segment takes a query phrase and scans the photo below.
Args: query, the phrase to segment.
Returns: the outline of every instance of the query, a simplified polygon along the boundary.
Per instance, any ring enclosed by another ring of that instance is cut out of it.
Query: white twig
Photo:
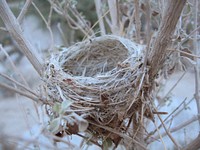
[[[28,92],[29,92],[34,95],[38,97],[39,97],[35,92],[27,87],[16,81],[10,77],[2,73],[0,73],[0,77],[1,76],[10,81],[18,86],[22,88]]]
[[[45,18],[42,14],[41,12],[34,2],[32,2],[32,4],[38,13],[39,14],[46,25],[46,26],[49,31],[51,39],[50,50],[53,50],[54,42],[54,38],[53,33],[51,29],[50,24],[49,23],[51,22],[47,22]],[[51,14],[51,11],[50,12]]]
[[[196,58],[193,59],[196,61],[196,65],[194,66],[195,76],[195,95],[194,95],[196,102],[197,107],[198,115],[200,115],[200,95],[199,93],[200,87],[199,83],[200,85],[199,69],[200,61]],[[194,24],[195,22],[194,26],[195,30],[197,28],[198,22],[198,0],[195,0],[194,9],[194,19],[195,17]],[[195,33],[194,37],[195,35],[193,46],[194,44],[194,51],[195,55],[198,55],[198,42],[197,40],[198,36],[197,38],[198,34],[198,30],[196,30]],[[200,118],[199,120],[199,131],[200,129]]]
[[[0,27],[0,30],[8,32],[7,31],[7,29],[3,27]]]
[[[26,0],[26,2],[22,9],[22,10],[17,18],[18,22],[21,24],[24,17],[27,11],[31,4],[32,0]]]
[[[119,29],[118,13],[118,6],[117,8],[118,5],[117,0],[108,0],[108,4],[110,12],[111,22],[112,26],[111,24],[111,30],[113,34],[118,35],[120,30]]]
[[[30,43],[23,35],[22,30],[15,16],[14,16],[7,3],[5,0],[0,0],[0,16],[4,23],[6,27],[13,39],[15,39],[19,47],[23,53],[29,60],[35,69],[38,73],[40,75],[42,75],[42,66],[41,64],[34,54],[33,55],[34,49]]]
[[[102,11],[102,4],[101,0],[95,0],[96,13],[97,13],[99,23],[100,31],[101,31],[101,35],[105,35],[106,33],[104,22],[102,16],[103,16]]]
[[[0,83],[0,87],[10,90],[12,92],[14,92],[26,97],[27,97],[37,102],[38,102],[39,99],[35,96],[34,96],[31,94],[29,94],[24,91],[22,91],[13,87],[10,86],[3,83]]]
[[[193,116],[193,117],[182,123],[173,128],[172,128],[168,130],[172,133],[177,131],[183,128],[196,121],[200,118],[199,116]],[[160,135],[156,135],[158,136],[153,137],[146,142],[149,143],[150,143],[154,141],[159,139],[160,137]],[[161,136],[163,137],[167,135],[166,131],[165,134],[164,132]]]
[[[7,58],[14,70],[20,77],[22,81],[23,81],[26,86],[29,86],[24,77],[20,71],[19,68],[18,70],[14,63],[11,59],[9,55],[6,51],[2,46],[0,43],[0,50],[2,50],[2,51]]]

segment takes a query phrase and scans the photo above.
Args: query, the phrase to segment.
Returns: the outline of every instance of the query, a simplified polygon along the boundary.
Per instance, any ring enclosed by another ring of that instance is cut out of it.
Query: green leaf
[[[67,101],[63,101],[61,105],[60,114],[63,114],[69,107],[72,103],[71,101],[65,100]]]
[[[61,109],[61,104],[57,102],[56,102],[53,107],[53,111],[59,113]]]
[[[109,149],[112,145],[112,141],[109,137],[108,139],[104,140],[103,145],[103,149],[105,150],[109,150]]]
[[[49,131],[53,133],[54,134],[58,133],[59,131],[60,124],[61,120],[60,118],[57,118],[53,119],[50,123],[49,127]]]

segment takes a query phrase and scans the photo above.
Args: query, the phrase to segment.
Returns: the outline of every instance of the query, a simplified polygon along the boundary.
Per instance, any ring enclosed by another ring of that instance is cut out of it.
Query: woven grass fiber
[[[103,141],[111,141],[117,144],[123,138],[122,134],[128,136],[130,126],[130,122],[140,125],[137,123],[143,116],[148,117],[152,116],[151,105],[151,96],[147,86],[148,80],[148,76],[143,68],[144,52],[145,47],[126,39],[117,36],[107,35],[80,42],[68,48],[61,48],[60,51],[52,55],[47,62],[45,66],[45,70],[43,79],[44,81],[43,86],[42,95],[46,95],[47,102],[46,109],[51,119],[49,127],[50,131],[56,134],[60,133],[77,134],[86,138],[90,138],[90,141],[101,146],[100,138]],[[83,131],[88,134],[79,134]]]

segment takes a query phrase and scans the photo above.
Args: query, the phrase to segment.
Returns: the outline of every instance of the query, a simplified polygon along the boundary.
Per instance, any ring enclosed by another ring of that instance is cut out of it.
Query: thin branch
[[[103,19],[102,15],[103,17],[102,10],[102,4],[101,0],[95,0],[96,13],[97,13],[99,25],[101,33],[101,35],[105,35],[106,33],[105,27]]]
[[[168,49],[166,50],[172,51],[179,52],[186,55],[191,56],[195,58],[198,58],[199,60],[200,56],[188,53],[177,49]]]
[[[185,42],[195,33],[196,33],[196,30],[197,32],[200,28],[200,26],[199,26],[191,32],[185,39],[184,38],[182,42],[181,40],[181,45]]]
[[[160,133],[160,131],[155,122],[153,122],[156,128],[156,130],[158,133],[159,138],[157,139],[160,139],[164,147],[164,150],[168,150],[167,149],[162,137],[163,137]]]
[[[47,29],[48,29],[50,34],[51,40],[50,50],[53,50],[54,42],[53,32],[52,31],[50,25],[46,20],[44,16],[43,16],[41,12],[34,2],[32,2],[32,4],[38,13],[39,14],[46,25]],[[51,11],[50,10],[50,12],[51,12]]]
[[[48,22],[48,26],[51,26],[51,22],[53,10],[53,8],[54,7],[50,6],[50,9],[48,17],[48,21],[46,22]]]
[[[24,17],[27,12],[29,7],[30,7],[32,0],[26,0],[26,2],[23,7],[22,10],[17,18],[18,22],[21,24]]]
[[[197,107],[198,115],[200,115],[200,92],[199,94],[200,90],[200,84],[199,86],[200,82],[199,69],[200,62],[199,64],[200,61],[196,58],[193,59],[196,61],[196,65],[194,66],[195,76],[195,95],[194,95],[196,102]],[[198,0],[195,0],[194,9],[194,28],[196,29],[198,24]],[[196,30],[195,33],[194,37],[195,35],[193,46],[194,44],[194,51],[195,55],[198,55],[198,40],[197,42],[198,34],[198,30],[197,30]],[[199,120],[199,132],[200,130],[200,118]]]
[[[135,16],[134,14],[135,21],[136,31],[136,40],[139,44],[140,42],[141,37],[140,36],[141,24],[139,10],[140,6],[139,5],[139,0],[134,0],[134,4],[135,14],[134,12]]]
[[[95,123],[94,123],[91,121],[89,121],[89,123],[98,127],[106,130],[116,134],[123,138],[131,141],[139,146],[140,146],[141,150],[143,149],[146,150],[146,147],[139,142],[132,138],[128,136],[127,135],[117,131],[116,130],[106,126],[99,125]]]
[[[172,133],[177,131],[185,127],[198,120],[200,117],[196,116],[193,116],[193,117],[182,123],[173,128],[169,129],[169,133],[170,131]],[[160,135],[157,135],[157,136],[150,138],[152,139],[147,140],[147,143],[151,143],[154,142],[154,141],[159,139],[160,137]],[[163,137],[167,135],[166,131],[165,134],[164,132],[161,136]]]
[[[7,58],[15,72],[19,75],[21,79],[27,87],[28,86],[29,86],[24,77],[20,71],[19,68],[18,70],[15,64],[11,59],[9,55],[6,51],[2,46],[0,43],[0,50],[2,50],[2,51]]]
[[[4,0],[0,0],[0,16],[2,19],[6,27],[13,39],[15,39],[19,47],[23,53],[28,59],[31,63],[40,76],[42,75],[42,66],[39,61],[33,53],[34,51],[34,49],[30,43],[23,35],[22,30],[19,24],[19,23],[14,15],[10,9],[6,1]]]
[[[109,12],[109,10],[108,10],[101,16],[100,20],[97,20],[90,29],[91,30],[98,24],[101,19],[102,21],[105,16],[106,18],[106,16]],[[84,41],[86,38],[86,34],[83,39]]]
[[[77,22],[68,14],[67,10],[62,8],[59,4],[59,7],[58,5],[53,2],[55,1],[49,0],[48,0],[51,5],[55,11],[56,12],[60,15],[64,17],[67,21],[68,25],[73,29],[80,29],[81,32],[88,37],[90,37],[90,35],[88,34],[86,29],[79,24],[79,22]]]
[[[39,97],[35,92],[27,87],[16,81],[10,77],[2,73],[0,73],[0,77],[1,76],[10,81],[18,86],[22,88],[28,92],[29,92],[34,95],[38,97]]]
[[[181,111],[185,108],[183,106],[183,109],[179,110],[174,116],[173,114],[184,104],[185,104],[185,102],[186,98],[183,102],[180,102],[182,103],[178,105],[180,106],[178,106],[165,118],[163,122],[166,124],[171,120],[168,120],[171,115],[173,115],[172,119],[173,118],[179,114],[181,112],[183,112]],[[156,128],[154,131],[150,132],[148,136],[145,138],[147,139],[151,136],[155,134],[157,130]],[[159,130],[162,126],[162,122],[158,127]],[[192,99],[186,104],[187,105],[194,99]]]
[[[108,4],[110,12],[111,22],[112,26],[111,24],[111,30],[113,34],[118,35],[120,30],[119,29],[118,11],[118,6],[117,8],[118,4],[117,0],[108,0]]]
[[[24,91],[22,91],[13,87],[10,86],[3,83],[0,83],[0,87],[7,89],[12,92],[17,93],[21,95],[29,98],[36,102],[38,102],[39,98],[35,96],[34,96],[31,94],[29,94]]]
[[[185,76],[186,72],[184,72],[181,76],[176,82],[170,89],[167,93],[167,95],[166,93],[164,97],[163,97],[161,101],[165,100],[167,97],[174,89],[183,78]]]
[[[185,105],[185,101],[188,99],[186,98],[179,104],[180,105],[176,107],[164,120],[165,123],[166,121],[166,125],[169,121],[168,119],[181,107],[184,103]],[[173,118],[173,117],[172,116],[172,118]],[[168,121],[167,122],[167,120],[168,120]],[[162,124],[161,125],[162,127]]]
[[[89,35],[94,35],[93,29],[92,31],[91,29],[87,23],[87,22],[77,10],[76,8],[71,6],[70,4],[68,7],[71,12],[76,18],[78,23],[82,25],[85,30],[89,33],[91,34]]]
[[[61,23],[58,23],[57,26],[59,32],[61,36],[65,46],[68,47],[69,47],[69,43],[63,30],[61,26]]]
[[[145,16],[146,18],[146,39],[147,45],[150,45],[151,35],[151,12],[150,1],[149,0],[145,0],[146,8],[146,12]],[[140,24],[141,26],[141,21]]]
[[[163,121],[160,116],[161,115],[157,115],[159,119],[163,125],[164,128],[166,133],[168,136],[178,149],[180,149],[180,145],[176,142],[178,141],[175,141],[175,140],[171,134],[170,131],[169,132],[165,125]]]

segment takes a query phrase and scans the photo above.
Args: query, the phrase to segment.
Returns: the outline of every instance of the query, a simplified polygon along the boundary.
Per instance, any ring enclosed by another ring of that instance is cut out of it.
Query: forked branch
[[[25,56],[26,56],[33,66],[40,76],[42,73],[42,68],[40,63],[36,56],[33,53],[34,49],[30,43],[23,35],[22,30],[18,21],[10,9],[6,1],[4,0],[0,0],[0,16],[4,23],[8,31],[12,37],[17,43],[20,49]]]

